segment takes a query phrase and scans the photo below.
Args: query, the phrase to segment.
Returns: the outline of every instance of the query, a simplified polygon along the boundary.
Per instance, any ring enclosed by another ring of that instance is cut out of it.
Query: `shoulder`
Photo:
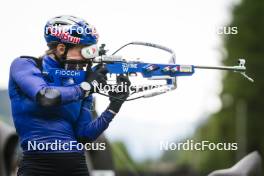
[[[11,69],[19,69],[21,67],[25,68],[26,67],[36,67],[37,65],[36,61],[32,58],[34,57],[27,56],[29,57],[19,57],[13,60],[11,64]]]
[[[32,58],[28,57],[19,57],[15,59],[14,59],[11,64],[10,69],[11,76],[12,75],[16,75],[20,73],[36,73],[40,72],[40,71],[37,66],[37,64]]]

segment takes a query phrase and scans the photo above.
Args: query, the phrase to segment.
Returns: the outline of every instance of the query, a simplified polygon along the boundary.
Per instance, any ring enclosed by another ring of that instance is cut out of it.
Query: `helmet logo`
[[[51,30],[50,28],[49,32],[50,30],[51,35],[56,37],[66,42],[72,43],[75,44],[79,44],[80,42],[80,38],[78,37],[71,36],[69,32],[65,32],[62,30]]]

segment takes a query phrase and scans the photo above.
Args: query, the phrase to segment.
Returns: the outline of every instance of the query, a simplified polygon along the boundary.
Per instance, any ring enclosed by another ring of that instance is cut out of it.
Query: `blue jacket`
[[[90,96],[82,100],[83,93],[79,85],[72,83],[64,83],[64,86],[55,86],[50,83],[47,78],[43,75],[33,59],[27,58],[17,58],[12,63],[10,68],[9,87],[9,95],[11,100],[12,114],[15,127],[20,139],[21,146],[24,152],[31,152],[35,151],[40,152],[82,152],[76,146],[78,138],[85,139],[89,141],[95,140],[108,126],[114,116],[112,113],[106,110],[99,117],[94,120],[92,120],[90,109],[93,98]],[[36,96],[39,91],[47,88],[54,88],[60,91],[61,97],[61,105],[50,107],[43,107],[36,102]],[[43,57],[42,66],[44,71],[50,68],[60,68],[59,64],[52,58],[47,55]],[[45,149],[33,148],[34,144],[41,144],[40,147],[48,143],[56,143],[57,147],[55,150],[50,145],[45,145]],[[74,144],[70,149],[69,144]],[[59,148],[64,144],[64,148]]]

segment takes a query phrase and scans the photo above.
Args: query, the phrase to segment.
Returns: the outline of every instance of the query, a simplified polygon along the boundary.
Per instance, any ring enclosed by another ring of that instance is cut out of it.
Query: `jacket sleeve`
[[[61,86],[49,86],[44,79],[42,74],[40,70],[36,67],[35,63],[31,59],[23,58],[16,58],[12,63],[10,69],[10,75],[11,77],[22,91],[24,93],[30,98],[35,101],[36,101],[36,97],[39,91],[47,89],[55,89],[59,91],[60,92],[61,100],[61,104],[64,104],[81,99],[83,95],[83,93],[81,89],[78,85],[72,86],[63,87]]]
[[[81,110],[80,115],[75,125],[75,132],[77,139],[81,142],[88,142],[96,140],[108,127],[110,122],[111,122],[114,117],[114,114],[107,110],[103,112],[100,116],[93,120],[90,107],[91,109],[92,99],[90,95],[89,97],[84,99],[83,102]]]

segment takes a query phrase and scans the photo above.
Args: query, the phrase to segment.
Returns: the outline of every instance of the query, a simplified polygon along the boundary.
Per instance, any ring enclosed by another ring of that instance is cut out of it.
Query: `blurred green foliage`
[[[226,55],[223,60],[223,65],[234,65],[238,58],[246,58],[247,74],[256,79],[254,84],[242,78],[239,74],[235,74],[231,72],[226,73],[223,79],[223,89],[221,95],[222,108],[219,112],[212,114],[210,118],[196,130],[195,134],[191,138],[198,141],[204,140],[208,140],[212,142],[238,142],[238,151],[198,151],[166,152],[163,156],[163,160],[174,157],[178,164],[188,164],[194,167],[202,176],[216,169],[226,168],[231,166],[246,154],[257,149],[263,156],[264,152],[264,98],[263,94],[264,88],[264,64],[264,0],[242,0],[239,4],[234,7],[232,11],[232,21],[228,26],[238,28],[238,34],[234,35],[225,35],[223,39],[224,41],[224,48],[226,51]]]
[[[130,156],[124,143],[120,141],[116,141],[111,143],[111,147],[113,159],[114,159],[115,167],[118,170],[135,170],[137,166],[136,165],[132,158]]]

